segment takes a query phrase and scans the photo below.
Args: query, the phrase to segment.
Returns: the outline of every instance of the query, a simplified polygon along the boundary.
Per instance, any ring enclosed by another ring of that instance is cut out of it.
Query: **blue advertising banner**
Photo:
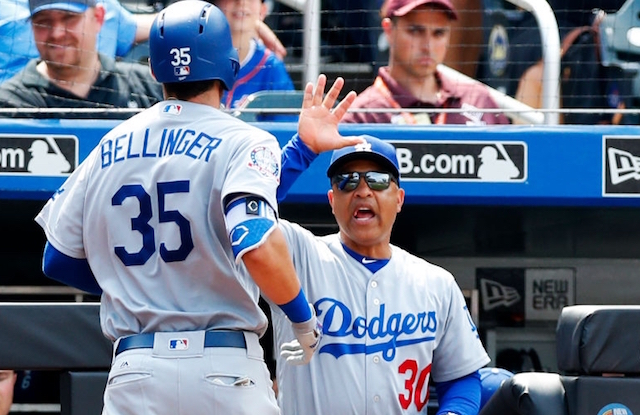
[[[485,127],[463,126],[412,126],[345,124],[340,127],[343,135],[374,135],[396,145],[401,174],[401,185],[406,191],[406,204],[437,204],[569,206],[640,206],[640,126],[489,126]],[[47,199],[98,143],[101,137],[119,121],[106,120],[0,120],[0,198]],[[325,174],[330,158],[329,153],[320,155],[291,188],[286,201],[301,203],[325,203],[329,182]],[[260,127],[273,133],[283,146],[296,131],[296,123],[261,123]]]

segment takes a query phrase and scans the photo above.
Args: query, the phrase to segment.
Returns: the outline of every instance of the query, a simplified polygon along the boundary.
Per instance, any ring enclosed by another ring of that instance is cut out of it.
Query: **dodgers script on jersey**
[[[263,334],[267,326],[267,318],[258,305],[259,291],[250,276],[236,277],[237,269],[225,225],[223,199],[232,194],[252,194],[263,198],[276,210],[276,190],[279,181],[281,154],[278,142],[272,135],[208,106],[182,101],[164,101],[122,123],[102,138],[98,145],[48,202],[36,219],[55,248],[73,258],[90,258],[90,266],[104,291],[101,310],[101,323],[106,336],[113,340],[122,336],[144,332],[219,329],[245,330]],[[108,238],[91,238],[106,233]]]
[[[318,238],[298,225],[281,220],[280,225],[286,236],[303,287],[316,311],[324,333],[318,353],[308,366],[292,367],[278,358],[277,375],[279,390],[296,391],[295,396],[279,393],[278,400],[284,415],[301,414],[358,414],[362,415],[425,414],[427,410],[429,379],[439,382],[452,380],[471,373],[486,365],[490,360],[483,347],[458,285],[449,272],[412,255],[393,245],[391,260],[374,274],[346,252],[336,234]],[[275,342],[277,346],[291,338],[290,326],[277,307],[272,307]]]

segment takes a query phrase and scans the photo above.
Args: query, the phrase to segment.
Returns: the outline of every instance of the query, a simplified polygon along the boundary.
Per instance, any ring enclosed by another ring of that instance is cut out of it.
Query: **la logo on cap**
[[[371,144],[372,143],[365,142],[363,143],[359,143],[355,145],[355,151],[363,151],[370,152],[372,151]]]

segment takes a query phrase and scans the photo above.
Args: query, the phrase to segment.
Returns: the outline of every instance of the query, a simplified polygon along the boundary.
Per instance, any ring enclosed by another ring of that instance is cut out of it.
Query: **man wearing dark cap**
[[[464,124],[468,125],[509,124],[508,118],[502,114],[482,112],[486,108],[494,109],[499,107],[489,94],[488,89],[479,83],[462,81],[449,78],[437,68],[443,63],[449,46],[452,22],[458,20],[458,14],[450,0],[386,0],[381,9],[382,27],[389,46],[389,65],[380,69],[374,83],[359,95],[350,109],[394,109],[389,112],[351,112],[344,117],[343,122],[360,123],[431,124]],[[460,112],[443,112],[438,109],[461,109]],[[424,112],[431,108],[433,112]]]
[[[105,8],[94,0],[29,0],[31,23],[40,58],[32,59],[25,68],[0,87],[0,106],[7,108],[91,108],[98,109],[125,108],[132,109],[149,107],[162,99],[161,87],[152,77],[147,66],[137,63],[115,62],[112,58],[99,54],[96,47],[98,34],[105,20]],[[60,113],[44,113],[39,115],[57,118],[128,118],[133,112],[104,113],[100,112],[66,112]],[[25,117],[33,117],[33,113],[23,113]],[[14,116],[22,115],[17,111]]]
[[[328,200],[339,228],[337,233],[321,237],[285,220],[279,222],[291,251],[298,276],[323,328],[323,335],[317,354],[307,366],[294,368],[286,364],[286,357],[302,353],[296,342],[287,343],[291,337],[290,325],[280,308],[271,306],[276,348],[281,350],[277,363],[278,401],[283,415],[312,414],[414,415],[427,413],[429,385],[433,381],[438,392],[439,414],[476,415],[480,404],[481,390],[479,370],[489,362],[465,303],[465,299],[452,274],[390,243],[393,224],[404,203],[405,192],[401,187],[400,170],[395,148],[389,143],[372,136],[359,136],[362,142],[333,151],[327,171],[329,189]],[[307,142],[312,135],[301,130],[283,149],[282,173],[278,196],[281,201],[297,176],[309,166],[318,153],[333,147],[322,141]]]

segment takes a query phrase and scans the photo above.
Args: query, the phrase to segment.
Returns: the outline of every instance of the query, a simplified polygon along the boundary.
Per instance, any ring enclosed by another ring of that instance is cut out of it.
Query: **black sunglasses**
[[[395,178],[391,173],[374,171],[362,172],[355,172],[347,172],[334,175],[331,180],[332,185],[337,185],[338,189],[345,192],[350,192],[354,190],[358,187],[361,178],[364,178],[367,185],[371,190],[380,191],[388,189],[392,180],[397,183]]]

